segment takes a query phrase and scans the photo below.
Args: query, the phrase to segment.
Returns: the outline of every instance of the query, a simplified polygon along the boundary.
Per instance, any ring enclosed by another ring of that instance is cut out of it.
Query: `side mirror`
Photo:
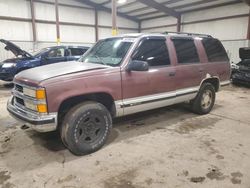
[[[147,71],[149,70],[149,66],[147,62],[146,61],[132,60],[129,64],[127,68],[127,71]]]

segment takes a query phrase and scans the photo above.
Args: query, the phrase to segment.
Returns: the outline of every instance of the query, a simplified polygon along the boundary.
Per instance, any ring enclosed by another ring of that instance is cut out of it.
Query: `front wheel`
[[[93,102],[85,102],[75,106],[67,113],[63,121],[61,129],[61,138],[64,144],[73,154],[78,155],[83,155],[91,153],[96,151],[102,147],[105,143],[112,127],[112,121],[111,116],[109,112],[106,107],[99,103]]]
[[[199,91],[199,92],[196,97],[192,102],[191,100],[191,107],[193,112],[199,114],[205,114],[209,113],[212,109],[214,105],[215,101],[215,89],[213,85],[209,83],[203,83]]]

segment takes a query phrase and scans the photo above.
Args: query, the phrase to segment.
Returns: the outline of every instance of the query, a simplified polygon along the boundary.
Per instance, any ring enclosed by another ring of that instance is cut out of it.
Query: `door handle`
[[[171,72],[167,75],[171,76],[175,76],[175,72]]]

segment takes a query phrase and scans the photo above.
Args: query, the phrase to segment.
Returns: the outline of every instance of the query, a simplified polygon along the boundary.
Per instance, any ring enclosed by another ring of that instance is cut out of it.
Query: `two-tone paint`
[[[68,66],[68,64],[54,65],[46,66],[22,72],[15,77],[14,82],[18,84],[36,87],[46,87],[47,102],[49,114],[51,113],[56,114],[59,110],[60,106],[64,101],[73,97],[82,96],[89,94],[105,93],[111,97],[114,103],[115,109],[115,116],[121,116],[151,109],[187,101],[194,99],[198,92],[202,83],[211,80],[217,83],[216,91],[219,90],[220,85],[224,85],[229,83],[230,73],[230,65],[228,61],[220,62],[209,62],[202,44],[200,38],[191,37],[195,42],[200,61],[184,65],[178,64],[176,52],[170,35],[152,34],[147,35],[143,34],[139,34],[136,36],[127,35],[123,36],[128,38],[133,37],[134,42],[119,67],[113,67],[88,63],[77,62]],[[165,39],[171,63],[169,66],[150,67],[148,71],[127,71],[127,67],[131,58],[130,58],[140,41],[146,38],[149,39],[151,38],[158,37]],[[64,66],[65,70],[59,68]],[[178,36],[181,37],[188,37],[186,36]]]

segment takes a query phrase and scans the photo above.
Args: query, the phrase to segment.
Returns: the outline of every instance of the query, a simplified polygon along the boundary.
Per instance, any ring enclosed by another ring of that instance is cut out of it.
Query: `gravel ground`
[[[21,124],[10,117],[6,110],[6,103],[10,95],[11,84],[5,85],[0,84],[0,187],[8,188],[17,187],[25,188],[30,187],[34,188],[39,187],[56,187],[109,188],[141,188],[152,187],[161,188],[186,187],[229,188],[233,187],[250,188],[250,89],[242,87],[228,86],[218,93],[214,110],[208,115],[200,116],[193,114],[183,105],[176,105],[121,118],[115,120],[111,136],[107,144],[99,151],[90,155],[79,157],[74,156],[63,146],[57,133],[38,133],[31,130],[21,130]]]

